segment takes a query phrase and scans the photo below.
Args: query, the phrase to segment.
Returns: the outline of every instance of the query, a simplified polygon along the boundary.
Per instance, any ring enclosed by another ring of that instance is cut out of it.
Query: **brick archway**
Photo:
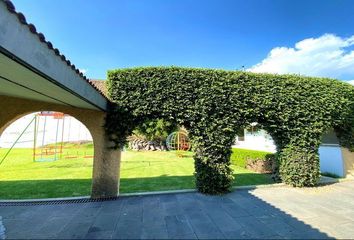
[[[120,150],[115,150],[110,148],[110,142],[105,132],[104,127],[106,113],[102,111],[91,110],[56,104],[19,98],[4,96],[0,96],[0,134],[12,123],[21,117],[32,112],[45,111],[56,111],[71,115],[85,125],[91,133],[94,143],[94,158],[93,165],[92,188],[91,197],[93,198],[112,197],[117,196],[119,187]]]

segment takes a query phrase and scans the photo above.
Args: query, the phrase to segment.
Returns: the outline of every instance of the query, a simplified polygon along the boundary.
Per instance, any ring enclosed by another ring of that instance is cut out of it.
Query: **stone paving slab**
[[[197,193],[178,193],[172,194],[123,197],[113,201],[27,206],[6,206],[0,207],[0,216],[2,216],[8,239],[145,239],[248,239],[252,238],[293,239],[299,239],[354,238],[354,181],[347,181],[319,187],[302,189],[286,187],[247,189],[238,190],[222,196],[210,196]]]

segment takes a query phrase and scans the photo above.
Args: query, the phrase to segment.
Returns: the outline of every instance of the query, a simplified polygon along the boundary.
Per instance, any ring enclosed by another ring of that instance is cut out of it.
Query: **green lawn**
[[[32,162],[32,149],[14,149],[0,167],[0,199],[45,198],[90,195],[92,168],[92,159],[87,158],[83,158],[84,152],[88,155],[93,154],[92,146],[88,146],[64,151],[64,156],[78,153],[80,157],[76,159],[62,159],[52,162]],[[176,152],[142,152],[126,151],[122,153],[120,193],[184,189],[194,188],[194,165],[191,152],[186,152],[184,157],[177,157]],[[272,183],[270,176],[266,174],[258,174],[237,166],[233,165],[235,176],[234,186]],[[4,155],[7,149],[0,149],[0,160]]]

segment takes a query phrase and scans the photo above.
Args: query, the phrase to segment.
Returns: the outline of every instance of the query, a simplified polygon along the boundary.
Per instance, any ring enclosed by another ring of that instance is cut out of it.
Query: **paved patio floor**
[[[87,239],[98,238],[155,238],[220,239],[249,238],[354,238],[354,181],[349,181],[311,189],[298,189],[287,187],[279,187],[250,190],[239,190],[223,196],[208,196],[197,193],[186,193],[133,197],[124,197],[113,201],[32,206],[6,206],[0,207],[0,214],[3,218],[7,238],[46,238],[83,238]]]

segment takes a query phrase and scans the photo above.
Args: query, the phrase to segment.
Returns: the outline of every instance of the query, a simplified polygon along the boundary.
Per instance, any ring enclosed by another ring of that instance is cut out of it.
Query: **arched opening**
[[[237,148],[245,149],[249,149],[274,153],[276,152],[276,146],[274,141],[269,133],[257,123],[255,122],[243,128],[239,129],[233,146]]]
[[[91,194],[93,161],[94,155],[94,149],[93,140],[90,131],[81,121],[70,115],[61,112],[47,111],[41,111],[19,116],[7,124],[0,137],[0,191],[2,199],[48,198],[63,197],[86,196]]]
[[[188,130],[183,126],[169,120],[161,118],[157,119],[151,118],[145,118],[143,122],[137,125],[127,139],[128,143],[123,147],[120,171],[120,193],[142,192],[153,191],[177,190],[194,188],[195,184],[193,175],[194,171],[193,151],[190,148],[188,137]]]
[[[235,173],[235,185],[242,185],[265,184],[274,183],[277,177],[275,177],[277,169],[275,154],[277,150],[276,144],[270,134],[266,131],[262,125],[256,122],[253,122],[238,129],[232,148],[231,161],[232,167]]]
[[[144,123],[145,127],[145,131],[136,131],[141,128],[141,123],[138,126],[128,138],[128,142],[123,149],[122,156],[120,176],[120,193],[155,191],[190,189],[195,188],[195,162],[193,158],[196,153],[196,149],[193,145],[187,152],[180,149],[162,149],[161,145],[156,147],[153,142],[157,139],[149,138],[153,134],[154,122],[163,121],[169,121],[166,119],[150,119],[146,116]],[[276,146],[270,134],[265,130],[261,124],[252,124],[242,129],[242,135],[238,134],[235,143],[231,145],[232,149],[230,160],[234,177],[233,186],[255,185],[262,184],[270,184],[278,180],[278,175],[274,176],[274,172],[278,169],[274,169],[275,159]],[[176,124],[177,129],[170,131],[175,133],[181,130],[187,132],[191,142],[193,138],[186,127]],[[167,134],[163,140],[168,147],[169,138],[178,136],[175,134]],[[240,141],[244,142],[241,146]],[[179,141],[175,139],[174,143]],[[150,128],[146,128],[150,124]]]

